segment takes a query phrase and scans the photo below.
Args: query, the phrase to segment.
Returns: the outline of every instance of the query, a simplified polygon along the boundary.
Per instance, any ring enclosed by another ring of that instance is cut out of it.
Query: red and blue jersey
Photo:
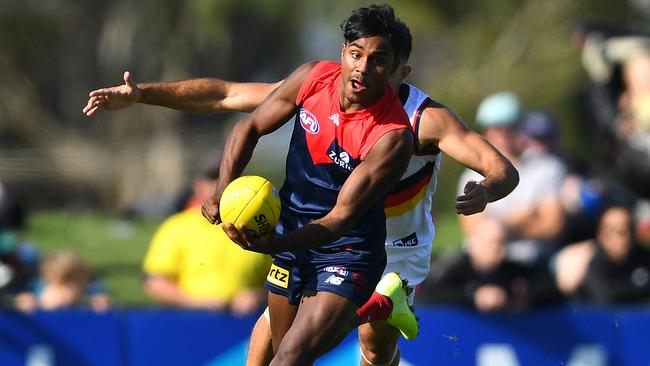
[[[291,231],[325,215],[332,210],[343,185],[354,169],[360,164],[377,141],[386,133],[397,129],[410,128],[409,120],[396,93],[389,86],[379,100],[366,109],[348,113],[341,111],[338,90],[341,79],[341,65],[334,62],[322,61],[311,70],[304,81],[296,100],[297,108],[293,131],[286,162],[286,178],[280,193],[282,204],[282,214],[277,229],[279,234]],[[352,248],[364,250],[383,247],[386,234],[386,225],[383,201],[379,201],[369,209],[345,236],[324,247],[330,249],[341,249]]]

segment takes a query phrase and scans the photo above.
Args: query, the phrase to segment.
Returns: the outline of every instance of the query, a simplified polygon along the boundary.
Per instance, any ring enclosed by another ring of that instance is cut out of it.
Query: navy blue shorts
[[[276,255],[267,277],[266,284],[267,289],[273,293],[287,297],[290,304],[298,305],[305,290],[330,292],[349,299],[359,307],[369,299],[381,277],[386,265],[386,255],[382,245],[381,250],[375,251],[323,249],[313,251]]]

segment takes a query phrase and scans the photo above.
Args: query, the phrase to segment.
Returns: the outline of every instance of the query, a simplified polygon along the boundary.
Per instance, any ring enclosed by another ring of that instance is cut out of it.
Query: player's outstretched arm
[[[517,171],[510,161],[483,137],[467,128],[462,121],[443,105],[432,101],[422,114],[418,138],[420,149],[426,149],[431,146],[436,146],[443,152],[461,164],[483,175],[485,179],[480,182],[469,182],[464,189],[464,194],[457,197],[456,208],[458,214],[469,215],[483,211],[488,203],[504,197],[508,194],[517,186],[519,179]]]
[[[350,176],[343,185],[334,208],[325,216],[287,234],[277,237],[270,237],[256,238],[245,234],[231,225],[224,225],[224,230],[233,241],[245,249],[268,254],[286,251],[299,250],[306,250],[320,247],[336,240],[346,233],[355,222],[373,205],[383,198],[386,193],[397,183],[407,167],[414,146],[413,135],[409,130],[402,129],[388,132],[378,140],[367,155],[365,160],[355,168]]]
[[[271,92],[255,111],[234,126],[227,139],[222,156],[219,177],[215,194],[209,199],[203,202],[202,211],[204,217],[214,224],[220,222],[218,211],[218,205],[220,197],[224,189],[231,181],[240,176],[251,157],[254,149],[260,137],[276,130],[289,120],[296,111],[296,106],[295,102],[301,86],[306,76],[316,63],[310,62],[304,64],[295,71],[276,89]]]
[[[130,72],[126,71],[123,76],[124,84],[122,85],[94,90],[89,93],[89,98],[86,105],[82,111],[87,116],[92,116],[102,110],[117,110],[127,108],[136,103],[140,97],[141,91],[134,82]]]
[[[130,72],[126,71],[124,75],[124,85],[98,89],[90,92],[87,104],[83,109],[83,113],[90,117],[102,110],[117,110],[127,108],[137,103],[161,106],[188,112],[205,113],[213,113],[229,111],[250,112],[256,108],[282,81],[274,83],[239,83],[210,78],[193,79],[173,82],[155,83],[135,83]]]

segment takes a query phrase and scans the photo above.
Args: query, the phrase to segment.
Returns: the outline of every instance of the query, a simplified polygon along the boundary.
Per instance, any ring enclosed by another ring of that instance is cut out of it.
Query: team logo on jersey
[[[355,159],[351,157],[349,153],[339,146],[336,140],[328,147],[328,155],[334,164],[350,172],[360,163],[360,159]]]
[[[288,288],[289,280],[289,271],[274,264],[273,263],[267,276],[267,281],[272,284],[284,288]]]
[[[311,112],[304,108],[300,108],[299,117],[301,125],[306,132],[310,134],[317,134],[319,131],[319,124],[315,116]]]
[[[419,242],[416,233],[413,233],[403,238],[396,240],[392,242],[392,245],[398,247],[410,247],[418,245]]]

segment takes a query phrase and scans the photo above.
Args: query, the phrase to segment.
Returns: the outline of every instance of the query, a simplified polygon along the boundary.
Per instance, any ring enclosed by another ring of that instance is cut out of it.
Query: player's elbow
[[[512,192],[518,185],[520,181],[520,177],[518,171],[510,161],[507,161],[505,169],[505,174],[507,185],[508,193]]]
[[[328,232],[331,237],[332,241],[336,240],[346,234],[352,227],[358,218],[352,211],[346,210],[339,210],[331,212],[322,220],[321,224],[326,227]]]
[[[231,133],[232,137],[238,139],[243,139],[249,141],[256,141],[260,138],[261,134],[257,128],[256,129],[255,121],[252,116],[248,116],[248,117],[240,121],[233,126]]]

